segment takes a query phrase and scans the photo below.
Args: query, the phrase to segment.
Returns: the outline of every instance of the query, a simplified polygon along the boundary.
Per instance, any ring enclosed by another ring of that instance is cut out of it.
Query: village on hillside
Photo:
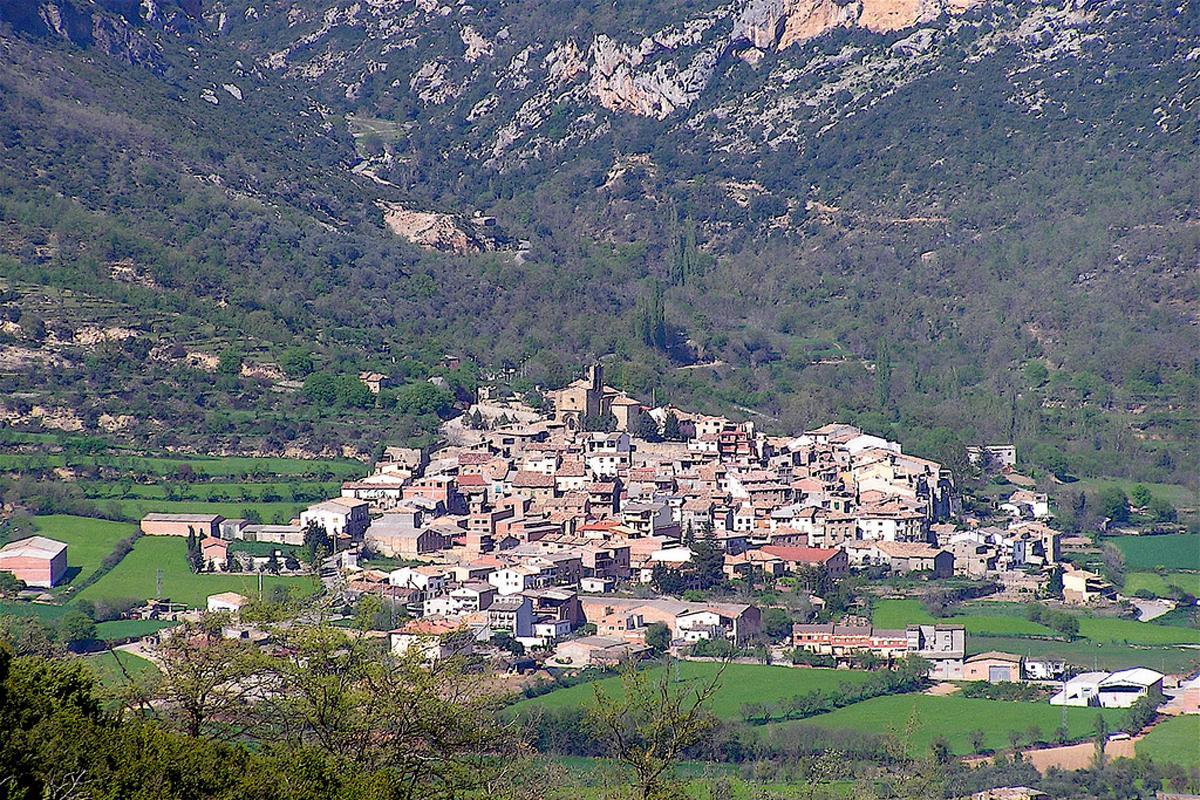
[[[646,404],[605,384],[602,365],[592,364],[581,379],[548,394],[553,407],[542,414],[514,399],[482,401],[445,426],[447,444],[434,451],[389,446],[371,474],[342,483],[340,495],[311,505],[288,524],[269,524],[211,514],[147,513],[139,524],[142,537],[185,537],[194,572],[260,575],[314,574],[333,606],[351,609],[371,597],[391,624],[378,631],[398,654],[417,647],[429,661],[461,654],[483,659],[502,671],[571,673],[667,654],[686,659],[738,659],[808,666],[878,669],[916,663],[931,682],[1029,683],[1044,687],[1049,704],[1127,708],[1150,695],[1180,711],[1200,711],[1200,682],[1131,662],[1121,669],[1080,671],[1061,657],[969,647],[967,626],[930,617],[883,625],[872,619],[871,603],[916,604],[928,585],[962,579],[959,598],[1044,606],[1046,625],[1079,624],[1061,609],[1113,604],[1116,591],[1104,578],[1063,558],[1064,549],[1077,545],[1047,523],[1051,513],[1046,495],[1018,487],[998,505],[1003,524],[965,516],[954,476],[944,465],[903,452],[900,445],[847,424],[827,424],[790,435],[766,435],[752,423]],[[67,545],[41,535],[0,548],[0,566],[31,587],[53,587],[66,571]],[[197,612],[165,597],[131,613],[177,620],[206,612],[230,614],[227,634],[264,642],[268,635],[238,618],[240,610],[264,598],[219,591]],[[1012,446],[985,446],[970,453],[1009,469],[1016,460]],[[148,656],[168,628],[134,645]],[[842,584],[857,578],[860,594],[848,597]],[[375,392],[386,377],[366,375]]]

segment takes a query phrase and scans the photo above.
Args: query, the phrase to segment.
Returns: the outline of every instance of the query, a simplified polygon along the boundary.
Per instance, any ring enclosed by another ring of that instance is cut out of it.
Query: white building
[[[1085,672],[1068,680],[1061,689],[1050,698],[1050,705],[1082,706],[1097,706],[1107,708],[1129,708],[1140,698],[1152,692],[1161,693],[1164,674],[1150,669],[1139,667],[1111,673],[1101,672]]]
[[[368,501],[344,497],[339,497],[312,505],[300,514],[300,523],[303,528],[315,521],[331,536],[345,535],[355,538],[362,536],[370,523]]]
[[[237,613],[249,601],[245,596],[232,592],[226,592],[207,596],[207,611],[211,613]]]

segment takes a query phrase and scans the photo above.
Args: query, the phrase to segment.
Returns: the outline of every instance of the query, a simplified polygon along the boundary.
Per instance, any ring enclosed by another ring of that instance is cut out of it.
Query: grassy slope
[[[84,659],[97,676],[101,684],[108,687],[116,687],[125,681],[125,676],[121,667],[133,677],[156,669],[153,663],[145,659],[127,652],[119,651],[106,651],[106,652],[88,655]]]
[[[35,517],[34,524],[40,534],[67,544],[68,567],[81,570],[72,577],[72,583],[78,583],[99,568],[102,560],[111,553],[117,542],[133,534],[135,530],[131,524],[66,515]]]
[[[1160,575],[1153,572],[1134,572],[1127,574],[1123,590],[1125,594],[1131,595],[1141,590],[1146,590],[1160,597],[1168,596],[1171,592],[1171,587],[1176,587],[1192,595],[1200,595],[1200,574],[1188,572],[1170,572],[1165,575]]]
[[[711,703],[711,711],[723,719],[736,720],[741,718],[741,707],[748,703],[771,703],[814,690],[831,689],[843,683],[859,683],[866,679],[869,673],[843,670],[812,669],[746,664],[729,664],[722,677],[722,684]],[[554,709],[592,703],[595,690],[607,693],[620,691],[620,678],[612,677],[590,684],[582,684],[518,703],[515,709],[548,708]],[[680,662],[679,673],[683,685],[689,685],[711,677],[719,666],[709,662]],[[652,669],[655,674],[662,672],[660,667]]]
[[[174,601],[185,603],[191,607],[203,607],[208,595],[228,591],[234,591],[252,597],[257,595],[257,578],[249,575],[193,574],[186,563],[186,541],[176,537],[141,537],[133,550],[116,568],[79,594],[79,598],[93,600],[125,597],[152,598],[156,592],[156,571],[161,567],[163,574],[163,594]],[[284,577],[268,575],[264,577],[264,591],[270,591],[273,586],[282,585],[292,590],[308,593],[314,590],[313,579],[305,577]]]
[[[1194,767],[1200,763],[1200,716],[1190,715],[1167,719],[1155,726],[1136,746],[1137,755],[1147,755],[1156,761],[1176,763],[1183,766]]]
[[[1158,567],[1182,570],[1200,570],[1200,534],[1177,534],[1160,536],[1126,536],[1106,538],[1104,542],[1113,544],[1123,552],[1127,567],[1132,570],[1149,570]]]
[[[925,753],[934,737],[945,736],[955,754],[971,753],[970,732],[982,729],[986,748],[1001,749],[1009,746],[1009,731],[1020,731],[1023,737],[1030,727],[1036,725],[1044,738],[1049,738],[1061,722],[1063,709],[1044,703],[1011,702],[957,697],[937,697],[925,695],[895,695],[876,698],[806,720],[765,726],[766,731],[784,725],[797,725],[831,729],[847,729],[867,733],[893,733],[907,740],[913,754]],[[1068,708],[1067,725],[1071,739],[1082,739],[1092,733],[1099,709]],[[1125,712],[1118,710],[1103,710],[1110,727],[1117,725]]]
[[[962,624],[969,634],[993,636],[1019,636],[1023,635],[1054,636],[1054,631],[1042,625],[997,609],[996,613],[972,613],[936,620],[924,609],[919,601],[911,599],[878,601],[873,608],[872,620],[875,625],[882,628],[903,628],[909,624],[940,622]]]
[[[1200,631],[1126,620],[1088,617],[1080,615],[1081,636],[1098,643],[1110,642],[1140,645],[1160,645],[1200,643]],[[993,610],[972,608],[970,613],[943,619],[938,622],[963,624],[969,634],[1014,637],[1031,635],[1038,636],[1055,636],[1055,631],[1019,616],[1020,610],[1004,605]],[[935,621],[916,600],[884,600],[875,605],[873,619],[877,626],[902,628],[906,624]]]

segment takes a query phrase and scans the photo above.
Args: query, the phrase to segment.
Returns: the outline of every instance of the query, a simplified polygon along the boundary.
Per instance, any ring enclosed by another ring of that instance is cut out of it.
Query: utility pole
[[[163,579],[163,575],[162,568],[160,567],[156,569],[156,597],[161,599],[163,595],[162,587]]]

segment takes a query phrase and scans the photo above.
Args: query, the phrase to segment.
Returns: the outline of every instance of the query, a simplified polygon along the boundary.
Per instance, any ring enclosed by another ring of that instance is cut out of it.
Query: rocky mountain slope
[[[969,438],[1071,441],[1072,457],[1092,472],[1130,468],[1161,478],[1180,475],[1182,444],[1197,434],[1200,379],[1193,343],[1199,316],[1197,200],[1200,23],[1194,3],[1001,0],[681,0],[604,4],[557,0],[443,3],[432,0],[0,0],[0,138],[15,157],[0,164],[0,250],[7,279],[75,286],[133,307],[146,303],[184,315],[154,332],[194,352],[196,331],[217,331],[268,361],[298,341],[313,350],[319,366],[341,372],[454,350],[549,383],[586,355],[609,354],[612,375],[632,390],[714,409],[748,408],[788,426],[831,414],[917,432],[948,426]]]

